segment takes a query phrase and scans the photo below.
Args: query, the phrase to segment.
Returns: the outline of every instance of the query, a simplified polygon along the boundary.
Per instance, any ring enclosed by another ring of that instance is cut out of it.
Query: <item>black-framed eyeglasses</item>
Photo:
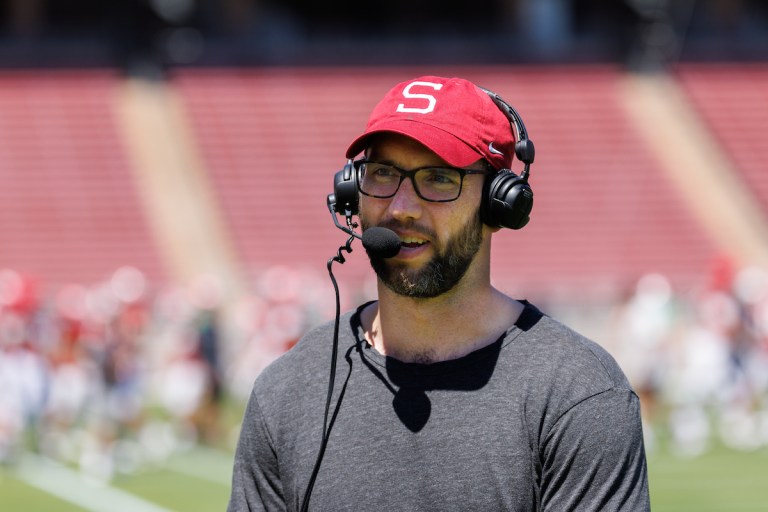
[[[358,190],[365,195],[377,198],[390,198],[396,194],[401,184],[406,178],[410,178],[414,186],[414,190],[421,199],[432,202],[448,202],[456,200],[461,194],[464,176],[470,174],[489,174],[489,170],[479,170],[445,166],[424,166],[409,170],[403,169],[391,164],[381,163],[362,159],[354,162],[357,178]]]

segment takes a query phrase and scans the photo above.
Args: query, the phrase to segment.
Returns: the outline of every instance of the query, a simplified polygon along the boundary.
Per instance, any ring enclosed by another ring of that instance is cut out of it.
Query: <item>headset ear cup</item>
[[[487,182],[486,189],[481,206],[481,219],[487,226],[514,229],[522,229],[529,221],[533,205],[533,192],[528,182],[508,169],[502,169]]]
[[[334,197],[335,201],[334,210],[338,213],[344,215],[348,214],[355,215],[359,212],[359,198],[356,172],[352,163],[348,162],[341,171],[337,171],[334,177]]]

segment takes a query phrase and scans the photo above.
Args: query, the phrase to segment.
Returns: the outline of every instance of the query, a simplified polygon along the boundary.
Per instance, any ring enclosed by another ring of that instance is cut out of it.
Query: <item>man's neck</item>
[[[523,308],[521,303],[510,298],[489,285],[467,293],[449,293],[436,298],[420,299],[404,297],[380,286],[379,301],[363,311],[362,319],[368,341],[378,352],[405,362],[417,362],[426,363],[456,359],[485,346],[496,340],[519,316]]]

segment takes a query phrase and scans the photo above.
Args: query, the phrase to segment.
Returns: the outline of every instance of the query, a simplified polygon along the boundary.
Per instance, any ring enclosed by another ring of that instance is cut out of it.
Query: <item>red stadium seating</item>
[[[640,274],[653,271],[665,273],[684,286],[705,272],[717,252],[672,192],[653,157],[622,113],[618,98],[621,70],[608,67],[584,68],[499,68],[417,69],[273,69],[248,71],[188,70],[177,73],[172,82],[183,94],[203,153],[242,255],[256,269],[281,264],[321,267],[346,237],[333,227],[324,202],[331,189],[333,173],[343,165],[346,145],[363,129],[368,111],[390,86],[399,81],[424,73],[454,74],[468,77],[500,93],[518,109],[538,150],[531,177],[536,196],[531,224],[521,231],[499,233],[494,243],[496,261],[494,280],[505,289],[523,294],[571,292],[582,295],[633,282]],[[347,277],[367,274],[364,255],[351,255]]]
[[[768,216],[768,145],[765,141],[763,132],[768,115],[768,67],[763,65],[745,64],[692,65],[688,64],[677,69],[678,79],[688,94],[702,118],[734,163],[734,167]]]
[[[538,150],[530,179],[536,195],[532,220],[524,230],[499,232],[494,241],[494,282],[517,297],[559,294],[584,297],[629,285],[646,272],[662,272],[683,288],[700,281],[720,253],[674,192],[651,151],[620,106],[622,70],[610,66],[445,68],[347,68],[175,69],[167,84],[179,94],[236,252],[253,277],[279,264],[324,273],[326,262],[348,238],[333,227],[326,203],[334,172],[343,166],[346,146],[364,127],[370,107],[395,83],[421,74],[462,75],[496,91],[517,107]],[[0,73],[0,266],[35,275],[49,285],[100,280],[121,265],[132,264],[157,281],[167,278],[143,213],[127,152],[113,117],[115,91],[122,78],[109,71],[28,72]],[[765,145],[757,140],[759,123],[768,113],[764,84],[768,71],[758,69],[689,67],[678,71],[679,78],[745,178],[768,206]],[[335,271],[340,280],[355,284],[371,276],[362,248],[357,241],[344,266]]]
[[[113,95],[120,79],[116,73],[103,71],[30,72],[3,72],[0,79],[0,268],[10,268],[35,278],[44,286],[58,286],[68,283],[93,283],[107,277],[123,264],[135,266],[156,280],[164,277],[157,253],[150,237],[132,178],[131,169],[113,119]]]

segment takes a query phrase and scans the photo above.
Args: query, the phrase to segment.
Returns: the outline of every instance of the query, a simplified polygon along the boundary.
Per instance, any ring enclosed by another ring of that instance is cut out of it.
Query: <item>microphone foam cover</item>
[[[362,238],[362,244],[370,256],[385,258],[391,258],[398,254],[401,244],[399,237],[395,232],[386,228],[378,227],[372,227],[364,231]]]

